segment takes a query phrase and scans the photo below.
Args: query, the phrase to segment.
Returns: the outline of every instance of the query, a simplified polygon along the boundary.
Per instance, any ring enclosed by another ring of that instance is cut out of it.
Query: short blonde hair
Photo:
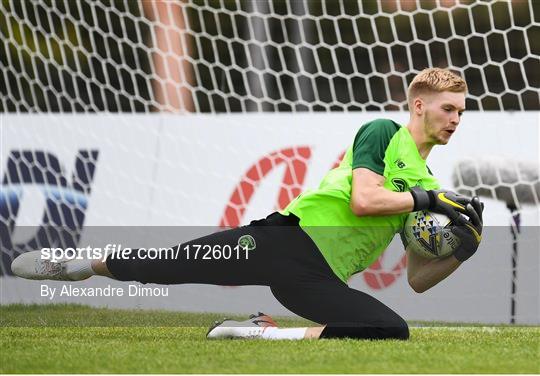
[[[447,91],[461,93],[459,92],[467,93],[467,85],[464,79],[455,73],[447,69],[435,68],[429,68],[423,70],[414,77],[408,88],[408,99],[409,101],[421,94],[425,93],[442,92]]]

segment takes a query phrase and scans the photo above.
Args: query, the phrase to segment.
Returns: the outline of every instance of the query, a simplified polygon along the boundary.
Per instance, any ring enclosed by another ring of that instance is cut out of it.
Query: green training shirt
[[[366,168],[371,170],[385,178],[384,187],[392,191],[401,192],[409,191],[411,187],[420,186],[426,189],[439,189],[439,183],[430,172],[425,160],[421,157],[408,129],[388,119],[378,119],[362,126],[357,133],[353,144],[348,148],[340,165],[328,172],[317,189],[304,192],[292,201],[283,211],[284,216],[291,213],[300,218],[300,225],[315,243],[336,275],[345,282],[354,274],[365,269],[374,262],[387,247],[395,235],[402,230],[407,214],[357,217],[350,209],[352,182],[352,171],[356,168]]]

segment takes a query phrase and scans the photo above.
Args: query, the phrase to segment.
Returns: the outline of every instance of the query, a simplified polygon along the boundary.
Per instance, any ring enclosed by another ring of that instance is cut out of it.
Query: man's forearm
[[[409,271],[409,284],[416,292],[421,293],[431,288],[454,272],[462,263],[455,258],[456,257],[450,256],[446,258],[430,260]],[[409,251],[409,257],[420,257]],[[410,263],[413,260],[409,260]]]
[[[359,192],[357,197],[350,202],[354,205],[351,208],[356,215],[361,216],[375,216],[399,214],[404,213],[408,213],[413,210],[414,202],[412,195],[408,192],[394,192],[382,187],[377,187],[379,188]]]
[[[374,216],[398,214],[411,212],[414,205],[414,200],[410,192],[394,192],[384,188],[385,178],[365,168],[358,168],[353,170],[353,176],[351,198],[350,206],[353,213],[358,216]]]

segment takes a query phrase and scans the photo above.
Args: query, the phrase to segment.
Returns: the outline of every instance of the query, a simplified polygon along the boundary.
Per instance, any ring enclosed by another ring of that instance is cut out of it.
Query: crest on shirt
[[[242,249],[250,251],[255,249],[256,248],[256,244],[255,240],[251,235],[247,234],[242,236],[238,239],[238,244]]]
[[[391,180],[391,181],[396,190],[397,191],[401,192],[405,192],[409,190],[409,186],[405,180],[400,178],[395,178]]]

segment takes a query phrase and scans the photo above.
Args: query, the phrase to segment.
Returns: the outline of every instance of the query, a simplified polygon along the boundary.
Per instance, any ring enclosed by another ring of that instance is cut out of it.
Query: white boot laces
[[[63,270],[63,264],[58,262],[52,262],[48,260],[41,260],[36,263],[36,273],[53,277],[57,277],[60,276]]]

